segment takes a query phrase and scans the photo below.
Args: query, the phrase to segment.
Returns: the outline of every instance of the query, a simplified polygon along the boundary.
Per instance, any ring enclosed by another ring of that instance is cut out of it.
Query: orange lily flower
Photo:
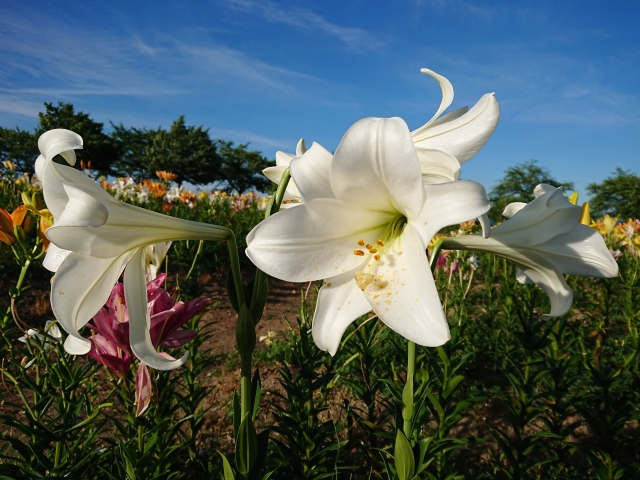
[[[28,209],[23,205],[21,205],[10,214],[0,207],[0,241],[10,246],[15,244],[17,240],[15,236],[14,227],[19,226],[21,227]]]

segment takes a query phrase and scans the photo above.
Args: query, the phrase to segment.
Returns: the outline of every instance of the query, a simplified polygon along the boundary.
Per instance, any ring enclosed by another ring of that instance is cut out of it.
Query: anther
[[[377,253],[377,249],[375,248],[370,248],[369,251],[370,254],[374,254]]]
[[[371,248],[373,248],[371,244],[367,244],[366,246],[367,250],[371,250]]]
[[[379,261],[381,257],[380,256],[379,254],[375,255],[374,254],[374,259],[377,261]]]
[[[377,240],[376,243],[378,246],[383,247],[384,247],[384,243],[380,240]]]
[[[354,250],[354,255],[359,256],[363,256],[365,255],[363,251],[361,250]]]
[[[362,240],[360,240],[357,242],[359,246],[364,246],[365,244],[364,240],[360,239]]]

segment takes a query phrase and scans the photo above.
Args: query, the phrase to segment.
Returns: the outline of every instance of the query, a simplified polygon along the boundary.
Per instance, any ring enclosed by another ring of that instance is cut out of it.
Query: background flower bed
[[[585,478],[637,478],[639,436],[638,293],[638,222],[619,224],[609,218],[596,225],[616,255],[620,270],[619,278],[600,280],[573,277],[568,280],[575,293],[574,308],[566,317],[540,322],[538,312],[548,311],[547,299],[537,287],[517,284],[514,266],[488,255],[479,255],[477,267],[467,254],[453,252],[441,261],[435,277],[452,329],[452,341],[437,349],[418,348],[417,383],[425,393],[420,416],[426,438],[425,453],[431,460],[424,478]],[[213,322],[190,347],[193,361],[174,373],[154,373],[154,397],[149,411],[138,421],[125,395],[114,391],[104,370],[82,357],[74,361],[59,350],[41,350],[38,374],[19,365],[23,355],[35,356],[18,344],[14,364],[3,344],[4,370],[2,393],[4,419],[1,469],[10,478],[22,478],[31,463],[30,475],[70,474],[84,478],[153,478],[217,478],[221,473],[216,450],[232,452],[231,397],[239,376],[233,348],[234,316],[224,296],[224,247],[211,242],[203,245],[189,282],[182,281],[200,244],[176,241],[169,253],[170,287],[179,289],[188,299],[203,292],[213,298],[212,307],[199,321],[200,327]],[[404,383],[405,342],[375,319],[363,318],[351,328],[335,358],[316,349],[308,334],[315,285],[301,286],[308,294],[300,301],[300,286],[273,281],[268,310],[257,334],[266,337],[258,354],[264,391],[257,416],[263,427],[273,427],[267,471],[276,470],[271,478],[386,478],[385,463],[393,444],[392,428]],[[232,227],[242,247],[247,232],[263,217],[260,201],[255,196],[233,197],[216,193],[172,191],[168,183],[131,184],[125,178],[109,188],[123,200],[183,218]],[[50,274],[36,266],[26,282],[35,286],[18,311],[30,326],[41,328],[51,315],[42,311]],[[20,205],[20,190],[37,191],[37,186],[21,180],[1,183],[0,198],[7,211]],[[9,249],[0,247],[3,299],[17,272]],[[24,385],[27,401],[44,410],[39,426],[28,421],[15,386]],[[8,422],[10,417],[37,430],[33,437]],[[15,341],[19,333],[5,331],[4,342]],[[64,385],[76,373],[80,381]],[[63,409],[77,405],[78,412]]]

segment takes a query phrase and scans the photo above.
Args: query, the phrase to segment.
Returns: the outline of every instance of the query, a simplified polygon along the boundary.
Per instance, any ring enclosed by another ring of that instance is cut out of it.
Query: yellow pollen
[[[374,258],[376,261],[379,261],[381,257],[379,256],[381,255],[375,255]]]
[[[367,250],[371,250],[371,248],[373,248],[371,244],[367,244],[366,246]]]
[[[326,285],[329,289],[331,287],[331,283],[326,283]]]
[[[358,287],[362,290],[363,290],[369,285],[374,282],[374,278],[372,274],[365,273],[363,272],[359,272],[355,274],[355,280]]]
[[[365,255],[363,251],[361,250],[354,250],[354,255],[359,256],[363,256]]]
[[[373,254],[377,253],[377,249],[375,248],[371,248],[370,250],[369,248],[369,253],[372,254]]]
[[[381,240],[377,240],[376,243],[378,246],[383,247],[384,245],[384,244]]]
[[[360,239],[362,240],[360,240],[357,242],[359,246],[364,246],[365,244],[364,240]]]

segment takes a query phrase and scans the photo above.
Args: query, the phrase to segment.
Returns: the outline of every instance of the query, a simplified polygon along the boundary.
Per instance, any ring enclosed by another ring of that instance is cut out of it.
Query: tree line
[[[184,115],[176,119],[168,130],[161,128],[154,129],[126,127],[122,124],[111,123],[111,133],[105,133],[103,124],[92,119],[88,114],[75,110],[72,104],[60,102],[56,105],[45,102],[45,111],[38,114],[38,126],[32,131],[0,127],[0,160],[10,160],[17,165],[16,169],[22,172],[33,173],[35,159],[38,155],[37,140],[40,135],[49,129],[64,128],[77,132],[84,140],[84,149],[77,151],[78,163],[100,175],[120,177],[130,176],[139,181],[145,178],[155,178],[155,171],[164,170],[178,175],[178,182],[187,182],[199,185],[215,183],[223,189],[240,193],[250,190],[265,191],[271,187],[271,182],[262,175],[261,170],[276,163],[264,157],[261,152],[248,149],[249,143],[239,144],[221,139],[211,139],[208,128],[185,125]]]

